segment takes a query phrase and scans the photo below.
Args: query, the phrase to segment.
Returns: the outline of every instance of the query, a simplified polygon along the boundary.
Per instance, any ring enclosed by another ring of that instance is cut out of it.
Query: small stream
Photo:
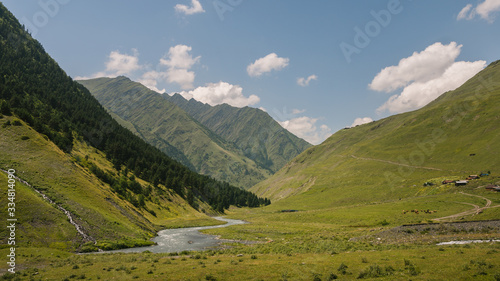
[[[158,232],[158,236],[157,236],[151,240],[157,244],[152,246],[131,248],[111,251],[106,251],[101,253],[113,253],[117,252],[124,253],[135,253],[149,251],[155,253],[169,253],[187,251],[199,251],[217,247],[220,243],[222,241],[215,238],[218,236],[203,234],[199,232],[201,230],[228,227],[228,226],[245,224],[246,222],[239,220],[228,219],[220,217],[214,217],[214,219],[226,222],[226,224],[213,226],[198,227],[171,229],[166,229]]]

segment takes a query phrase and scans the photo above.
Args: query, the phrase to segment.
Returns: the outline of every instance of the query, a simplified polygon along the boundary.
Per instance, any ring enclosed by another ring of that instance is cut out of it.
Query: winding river
[[[217,247],[221,241],[217,239],[215,235],[211,235],[203,234],[199,232],[201,230],[228,227],[228,226],[245,224],[246,222],[239,220],[228,219],[220,217],[215,217],[213,218],[227,223],[226,224],[213,226],[198,227],[171,229],[167,229],[160,231],[156,237],[151,240],[158,245],[143,247],[132,248],[110,251],[105,251],[104,253],[118,252],[125,253],[134,253],[148,251],[155,253],[169,253],[187,251],[198,251],[205,250],[209,248]]]

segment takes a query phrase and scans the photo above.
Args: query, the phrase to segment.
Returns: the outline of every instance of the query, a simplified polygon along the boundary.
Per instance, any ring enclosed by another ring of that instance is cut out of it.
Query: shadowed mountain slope
[[[195,171],[222,180],[229,182],[234,185],[248,188],[267,178],[271,173],[258,165],[252,160],[248,158],[232,143],[223,139],[190,116],[182,109],[165,99],[159,94],[138,83],[132,81],[125,77],[112,78],[100,78],[78,82],[88,88],[104,107],[108,109],[123,126],[131,128],[142,138],[172,157],[177,159]]]
[[[234,143],[247,157],[253,160],[259,165],[267,169],[273,173],[279,170],[288,162],[303,151],[311,146],[309,143],[297,137],[285,129],[265,112],[259,109],[248,107],[238,108],[225,104],[215,106],[211,106],[192,99],[188,101],[178,94],[172,96],[164,95],[166,99],[176,104],[201,123],[227,141]]]

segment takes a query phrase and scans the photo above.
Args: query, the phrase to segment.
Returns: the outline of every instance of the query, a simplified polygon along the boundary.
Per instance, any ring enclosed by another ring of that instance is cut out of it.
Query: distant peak
[[[119,80],[124,80],[131,81],[131,79],[125,76],[118,76],[114,79]]]

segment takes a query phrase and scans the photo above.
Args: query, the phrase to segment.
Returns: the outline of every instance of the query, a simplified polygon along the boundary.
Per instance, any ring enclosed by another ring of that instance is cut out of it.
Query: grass
[[[66,155],[44,137],[33,130],[21,121],[19,126],[7,126],[0,130],[0,150],[2,154],[0,165],[3,169],[15,168],[17,176],[27,181],[45,194],[59,205],[70,211],[75,219],[87,233],[98,241],[108,244],[115,240],[117,245],[142,245],[159,230],[169,226],[218,224],[219,222],[193,209],[180,197],[161,187],[162,192],[155,188],[150,199],[146,200],[146,207],[155,212],[156,216],[145,210],[137,208],[111,191],[110,187],[95,177],[85,166],[85,161],[90,161],[103,169],[115,174],[118,173],[102,153],[86,145],[77,138],[71,155]],[[59,249],[76,250],[83,242],[63,213],[54,206],[47,203],[31,189],[17,182],[19,194],[17,205],[19,219],[25,223],[20,226],[20,240],[22,246],[36,246],[47,245]],[[0,121],[0,126],[16,118],[4,116]],[[1,204],[5,206],[7,197],[3,195],[0,199]],[[6,209],[0,208],[1,217],[6,217]],[[3,183],[7,182],[4,173],[0,178]],[[22,140],[17,136],[28,136],[30,139]],[[150,184],[138,179],[143,186]],[[6,236],[2,235],[2,242]]]
[[[486,191],[483,187],[491,183],[500,183],[498,166],[499,138],[496,118],[500,99],[499,91],[483,100],[470,102],[479,106],[458,110],[454,107],[469,101],[463,96],[473,90],[478,82],[473,79],[462,87],[445,95],[421,110],[396,116],[348,130],[340,131],[322,145],[307,150],[270,179],[255,187],[255,191],[275,199],[274,204],[260,209],[234,208],[227,212],[229,218],[243,219],[251,223],[203,231],[227,239],[253,241],[245,244],[229,240],[221,250],[178,254],[123,254],[77,255],[25,245],[19,248],[20,278],[69,279],[172,280],[328,280],[336,277],[342,279],[410,280],[498,280],[500,243],[436,246],[440,241],[479,239],[500,239],[498,228],[456,230],[443,228],[436,231],[407,229],[386,240],[385,234],[394,228],[405,224],[428,223],[436,219],[487,205],[486,197],[495,206],[500,205],[500,193]],[[0,149],[7,152],[0,160],[2,167],[14,167],[22,175],[80,216],[81,220],[101,242],[140,239],[160,227],[180,227],[211,223],[207,216],[190,210],[179,198],[166,196],[148,201],[147,207],[155,211],[157,217],[123,202],[71,158],[90,156],[102,169],[113,169],[101,154],[77,145],[74,156],[68,157],[52,147],[43,137],[22,125],[2,127]],[[443,179],[460,179],[489,169],[492,175],[470,182],[465,188],[440,184]],[[500,208],[489,208],[479,214],[456,217],[459,221],[500,219]],[[424,140],[433,140],[432,147],[419,161],[407,162]],[[39,204],[41,211],[52,209],[35,199],[25,189],[27,203]],[[47,227],[58,223],[63,218],[55,212]],[[481,75],[494,75],[497,82],[500,70],[492,74],[491,66]],[[441,128],[447,137],[436,137],[433,128]],[[49,177],[49,171],[57,171],[61,178]],[[111,206],[106,196],[115,200],[116,205]],[[13,148],[16,154],[10,153],[6,143]],[[4,123],[13,118],[3,117],[0,121]],[[1,249],[0,256],[5,256],[7,249]],[[0,269],[5,270],[7,265],[0,264]],[[29,136],[25,141],[17,136]],[[103,229],[96,229],[98,224],[104,225]],[[40,235],[48,231],[42,228]],[[429,182],[435,185],[422,185]]]
[[[484,254],[493,249],[500,250],[499,243],[487,245],[450,246],[441,252],[437,246],[428,246],[415,249],[402,249],[355,251],[333,254],[258,254],[255,260],[249,255],[238,256],[222,252],[205,252],[200,255],[177,256],[173,257],[166,254],[103,254],[77,255],[54,251],[53,249],[37,249],[36,255],[32,249],[19,249],[19,263],[22,267],[18,274],[21,280],[38,279],[58,280],[85,275],[85,280],[135,280],[280,280],[326,280],[334,274],[340,279],[373,278],[380,280],[447,280],[451,275],[456,280],[491,280],[499,270],[498,254]],[[369,263],[364,263],[360,257],[365,257]],[[0,250],[0,255],[5,256],[5,250]]]
[[[464,179],[469,175],[489,171],[494,175],[499,175],[498,162],[500,147],[499,123],[497,119],[500,101],[500,88],[496,82],[484,81],[500,81],[500,63],[494,63],[454,91],[443,94],[440,98],[419,110],[396,115],[351,129],[340,130],[320,145],[308,149],[289,163],[275,175],[253,187],[251,190],[276,202],[282,200],[291,208],[327,208],[339,205],[350,205],[358,203],[422,196],[433,194],[447,193],[447,187],[424,187],[423,183],[430,181],[436,183],[438,179]],[[492,182],[498,182],[499,178],[487,177]],[[485,83],[492,84],[485,87]]]

